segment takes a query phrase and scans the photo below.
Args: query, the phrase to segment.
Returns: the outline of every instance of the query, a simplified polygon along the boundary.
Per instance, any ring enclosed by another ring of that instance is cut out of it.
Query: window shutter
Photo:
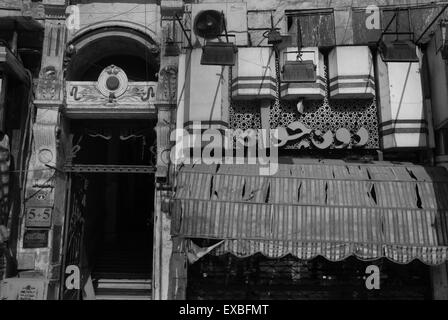
[[[313,11],[300,11],[302,12],[293,13],[293,22],[288,32],[293,35],[293,41],[296,42],[299,35],[302,34],[302,47],[330,47],[336,45],[335,38],[335,24],[333,11],[321,11],[317,12]],[[296,28],[300,25],[300,29]]]

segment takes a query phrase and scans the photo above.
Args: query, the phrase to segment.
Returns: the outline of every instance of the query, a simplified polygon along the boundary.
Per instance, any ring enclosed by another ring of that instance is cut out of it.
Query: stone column
[[[176,108],[177,92],[178,64],[178,56],[165,56],[164,43],[162,39],[161,61],[156,98],[156,105],[158,116],[158,121],[155,129],[157,137],[157,165],[156,178],[154,228],[153,282],[153,299],[158,300],[172,299],[171,295],[172,276],[170,267],[173,254],[173,242],[171,236],[171,219],[168,205],[171,195],[170,166],[170,149],[173,144],[170,140],[170,134],[175,128],[175,120],[174,113]],[[168,21],[163,21],[162,26],[164,30],[164,37],[170,34],[169,29],[172,24]]]
[[[48,283],[47,292],[47,299],[57,299],[58,295],[60,282],[63,232],[65,213],[66,177],[62,170],[66,155],[70,149],[70,141],[68,137],[68,126],[60,111],[63,105],[63,59],[66,39],[65,14],[65,6],[62,1],[60,7],[52,6],[51,16],[46,16],[44,23],[44,32],[43,53],[40,73],[37,81],[36,98],[34,102],[36,107],[36,117],[32,128],[33,134],[33,142],[28,169],[23,218],[20,224],[20,237],[17,250],[18,268],[24,277],[30,270]],[[42,232],[41,236],[48,238],[46,245],[41,245],[37,248],[24,248],[26,234],[37,232],[36,227],[31,221],[29,214],[33,212],[45,212],[39,228]]]

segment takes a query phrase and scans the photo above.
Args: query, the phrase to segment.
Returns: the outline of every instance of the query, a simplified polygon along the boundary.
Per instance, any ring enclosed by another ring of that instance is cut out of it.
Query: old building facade
[[[448,299],[448,232],[447,111],[448,99],[446,22],[448,18],[446,4],[430,1],[302,1],[126,0],[114,1],[16,0],[0,2],[0,56],[1,78],[0,107],[0,201],[2,297],[6,299],[220,299]],[[380,288],[368,286],[368,269],[378,273]]]

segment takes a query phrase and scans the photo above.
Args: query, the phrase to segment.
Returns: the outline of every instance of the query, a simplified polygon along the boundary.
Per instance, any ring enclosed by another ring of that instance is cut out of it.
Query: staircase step
[[[97,295],[96,298],[96,300],[139,300],[152,300],[152,296],[150,295],[138,296],[118,295]]]
[[[143,279],[119,279],[102,278],[94,280],[95,292],[96,300],[151,300],[152,296],[152,280],[147,278]]]
[[[135,296],[151,296],[151,289],[124,289],[110,288],[106,288],[102,289],[98,288],[95,292],[96,292],[96,295],[119,295],[124,296],[122,295]]]
[[[151,280],[126,279],[102,279],[98,280],[96,288],[99,290],[104,289],[118,289],[147,290],[151,291],[152,287]]]
[[[103,279],[99,279],[96,281],[103,283],[152,283],[152,279],[150,278],[144,278],[134,279],[136,278],[130,279],[124,279],[126,278],[119,279],[115,279],[101,278]]]
[[[138,273],[133,273],[135,272],[130,273],[118,272],[93,272],[92,274],[92,278],[95,279],[134,279],[151,278],[152,274],[147,272],[143,273],[144,272]]]

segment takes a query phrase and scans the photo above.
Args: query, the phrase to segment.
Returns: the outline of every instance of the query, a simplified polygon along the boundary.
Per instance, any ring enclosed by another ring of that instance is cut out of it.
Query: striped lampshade
[[[381,106],[380,117],[380,134],[384,150],[407,148],[424,148],[427,146],[428,132],[422,89],[422,85],[420,71],[420,64],[417,62],[384,62],[379,55],[377,59],[379,101]]]
[[[270,100],[275,99],[276,84],[275,75],[275,55],[273,50],[269,47],[251,47],[247,48],[239,48],[238,50],[237,61],[232,70],[232,83],[231,85],[232,99],[237,100],[259,100],[266,99]]]
[[[287,83],[282,76],[281,91],[281,98],[287,100],[299,100],[303,99],[318,100],[324,99],[326,91],[326,79],[324,67],[324,57],[317,47],[312,47],[308,48],[302,48],[301,51],[302,55],[301,60],[304,64],[309,61],[313,61],[316,68],[316,81],[303,81],[298,73],[297,77],[298,81],[292,81],[289,79]],[[281,51],[280,58],[281,56],[281,63],[280,67],[285,71],[285,65],[292,62],[297,62],[298,51],[297,47],[289,47]],[[303,73],[303,70],[299,71]]]
[[[330,97],[334,99],[367,99],[375,97],[375,85],[373,59],[370,50],[367,46],[346,46],[342,47],[336,47],[329,53]]]

